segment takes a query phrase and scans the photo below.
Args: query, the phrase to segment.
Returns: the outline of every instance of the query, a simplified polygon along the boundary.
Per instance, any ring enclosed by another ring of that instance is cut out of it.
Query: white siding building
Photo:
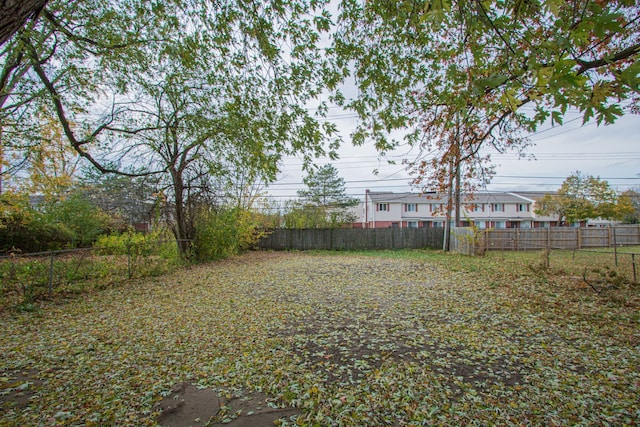
[[[360,228],[416,227],[443,227],[446,220],[446,212],[448,199],[446,195],[431,193],[420,194],[410,193],[373,192],[366,190],[365,199],[355,210],[358,220],[353,225]],[[517,193],[495,192],[479,192],[474,195],[461,195],[461,226],[470,226],[472,223],[479,228],[524,228],[557,226],[557,217],[540,217],[534,214],[535,200],[542,197],[543,193],[527,193],[526,196]],[[455,217],[455,205],[451,216]]]

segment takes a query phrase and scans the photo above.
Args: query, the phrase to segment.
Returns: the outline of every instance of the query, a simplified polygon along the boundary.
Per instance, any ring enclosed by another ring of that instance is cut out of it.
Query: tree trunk
[[[30,19],[37,17],[42,9],[49,0],[3,0],[0,4],[0,45],[4,44],[14,34]]]
[[[453,161],[450,161],[449,177],[448,188],[448,197],[446,211],[446,224],[445,222],[443,249],[445,251],[449,251],[450,249],[451,220],[452,215],[453,193],[454,178]]]
[[[461,173],[460,169],[461,167],[459,151],[458,149],[458,154],[456,159],[455,174],[455,227],[461,227]]]
[[[188,259],[191,251],[193,237],[193,228],[190,222],[185,209],[184,183],[181,174],[177,171],[172,171],[172,176],[175,201],[174,214],[175,216],[173,230],[177,243],[180,255],[183,259]]]

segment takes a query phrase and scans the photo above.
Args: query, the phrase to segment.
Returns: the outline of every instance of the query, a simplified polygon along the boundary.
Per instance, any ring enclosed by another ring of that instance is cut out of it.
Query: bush
[[[27,195],[7,192],[0,196],[0,253],[16,250],[27,253],[62,249],[70,246],[74,236],[72,230],[63,223],[53,222],[45,215],[31,207]]]
[[[112,227],[112,222],[111,217],[104,212],[98,207],[94,205],[80,193],[75,193],[46,207],[46,216],[50,223],[64,224],[72,231],[72,240],[71,242],[73,247],[86,247],[91,246],[100,235],[109,231]]]
[[[26,253],[91,246],[98,236],[109,231],[112,224],[111,218],[99,208],[95,206],[80,194],[74,194],[54,202],[43,204],[40,208],[33,207],[26,193],[4,193],[0,198],[0,251],[5,252],[12,250],[19,250]]]
[[[100,249],[103,254],[114,255],[123,255],[146,256],[154,255],[159,256],[164,259],[177,259],[177,249],[175,241],[165,229],[159,229],[151,233],[143,234],[130,230],[120,234],[103,235],[99,237],[95,243],[95,246]]]
[[[225,258],[237,254],[250,248],[263,236],[264,232],[259,231],[259,224],[258,217],[250,211],[240,208],[226,208],[215,211],[211,210],[205,210],[201,211],[196,222],[196,238],[193,247],[196,261],[207,261]]]

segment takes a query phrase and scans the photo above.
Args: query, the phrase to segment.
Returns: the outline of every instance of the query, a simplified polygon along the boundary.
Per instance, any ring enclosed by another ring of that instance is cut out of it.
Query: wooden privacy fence
[[[275,229],[257,243],[260,248],[276,250],[364,250],[442,248],[444,233],[444,228],[389,228],[385,229]]]
[[[477,253],[486,250],[533,250],[546,248],[555,249],[567,249],[574,250],[579,249],[633,245],[640,245],[640,225],[625,225],[620,226],[601,228],[581,228],[557,227],[530,229],[501,229],[487,230],[478,232],[470,228],[455,228],[452,232],[452,250],[469,254]]]

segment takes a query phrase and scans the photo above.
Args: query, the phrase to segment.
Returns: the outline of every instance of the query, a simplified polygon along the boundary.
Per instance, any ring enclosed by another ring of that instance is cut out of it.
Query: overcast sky
[[[565,178],[576,171],[606,179],[614,189],[621,191],[640,186],[640,115],[627,114],[612,125],[598,127],[594,122],[582,126],[581,115],[568,113],[563,126],[542,126],[530,137],[533,144],[526,152],[535,156],[535,160],[519,159],[515,152],[501,154],[489,151],[498,172],[487,189],[491,191],[515,191],[520,190],[543,191],[555,191]],[[340,160],[319,159],[318,165],[332,163],[345,181],[347,192],[350,196],[363,198],[365,190],[402,192],[409,191],[420,192],[419,188],[411,186],[409,174],[401,163],[402,158],[412,159],[406,148],[396,151],[386,159],[398,161],[396,165],[389,165],[385,159],[381,160],[372,144],[354,148],[350,142],[350,134],[356,123],[355,115],[332,107],[329,112],[328,120],[333,121],[339,128],[345,142],[339,152]],[[269,186],[268,193],[275,201],[295,198],[297,189],[306,188],[302,182],[304,174],[301,169],[302,162],[295,158],[286,158],[277,182]],[[374,175],[376,169],[380,172]]]

